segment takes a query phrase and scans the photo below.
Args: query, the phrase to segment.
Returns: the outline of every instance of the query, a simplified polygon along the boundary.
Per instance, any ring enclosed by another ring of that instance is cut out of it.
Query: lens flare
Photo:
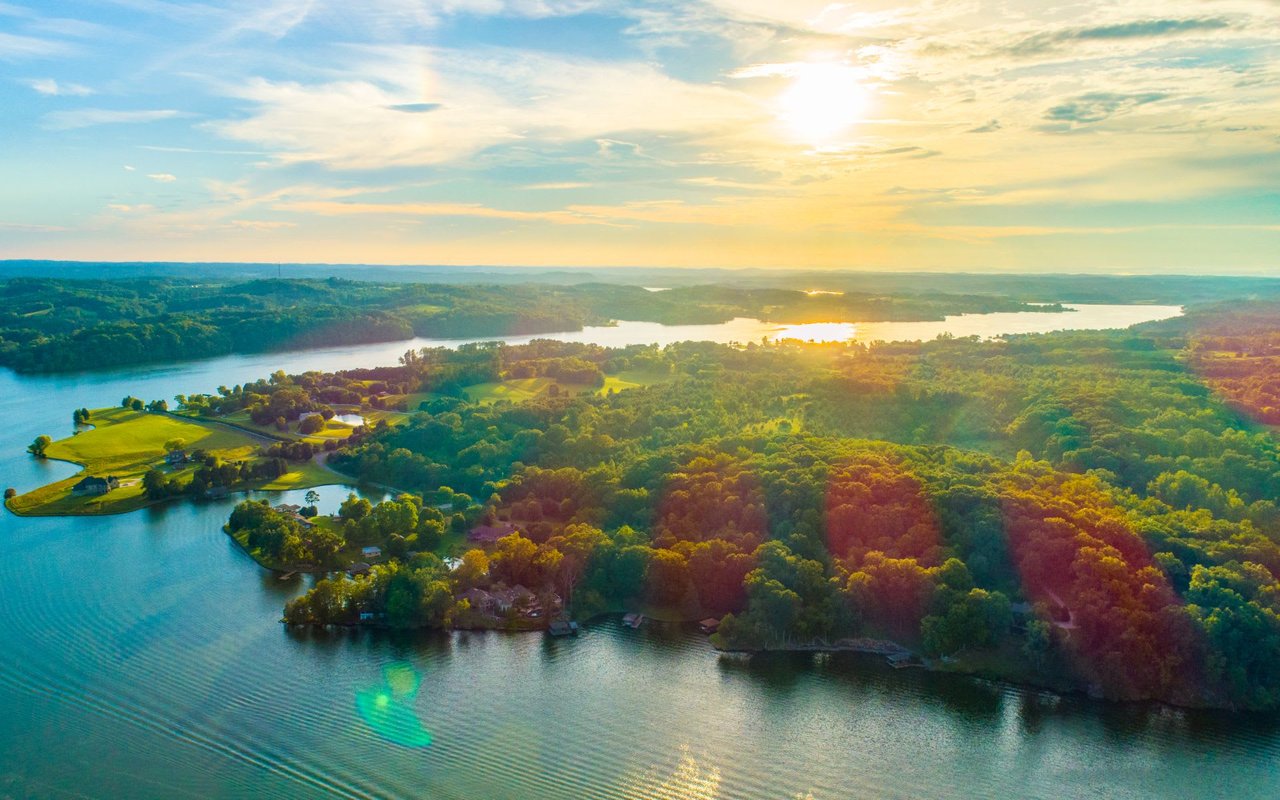
[[[425,747],[432,744],[432,735],[423,725],[414,706],[414,701],[421,684],[421,676],[412,665],[402,662],[396,662],[383,667],[383,684],[356,692],[355,701],[358,714],[373,731],[385,740],[407,747]]]

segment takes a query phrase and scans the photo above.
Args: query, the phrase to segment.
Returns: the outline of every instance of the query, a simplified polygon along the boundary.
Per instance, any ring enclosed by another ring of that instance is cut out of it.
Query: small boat
[[[645,615],[633,612],[629,612],[623,616],[623,624],[634,629],[638,629],[645,622]]]

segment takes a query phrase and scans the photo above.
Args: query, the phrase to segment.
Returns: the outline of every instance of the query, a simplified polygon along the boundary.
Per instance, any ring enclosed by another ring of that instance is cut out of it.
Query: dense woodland
[[[1256,708],[1280,707],[1280,451],[1273,431],[1275,356],[1280,307],[1255,303],[1126,331],[1036,335],[986,343],[946,338],[926,343],[722,346],[704,343],[616,349],[543,341],[522,347],[487,345],[407,353],[398,367],[330,375],[281,376],[259,389],[317,396],[378,381],[392,404],[417,390],[417,413],[356,435],[329,462],[346,473],[400,489],[398,499],[365,509],[352,500],[334,527],[358,543],[380,542],[391,557],[363,578],[328,578],[285,610],[290,624],[350,624],[365,614],[393,627],[474,625],[467,589],[521,586],[583,618],[605,610],[645,606],[690,619],[725,614],[717,640],[724,647],[750,649],[826,646],[850,636],[890,637],[934,658],[1057,686],[1085,687],[1108,697]],[[664,381],[619,392],[545,392],[521,404],[468,402],[461,387],[528,374],[550,374],[568,363],[587,376],[639,369]],[[241,507],[232,527],[285,526],[279,538],[308,559],[304,532],[268,509]],[[460,533],[474,525],[504,525],[512,531],[483,546],[462,544]]]
[[[654,293],[635,286],[588,284],[576,286],[515,285],[380,284],[331,278],[326,280],[254,280],[242,283],[198,282],[170,277],[116,281],[16,278],[0,282],[0,364],[24,372],[57,372],[245,353],[403,340],[415,337],[462,338],[528,334],[579,329],[621,319],[687,324],[724,322],[740,315],[790,323],[841,320],[937,320],[950,313],[1027,310],[1027,305],[1004,297],[924,294],[895,296],[866,293],[810,296],[800,291],[699,286]]]

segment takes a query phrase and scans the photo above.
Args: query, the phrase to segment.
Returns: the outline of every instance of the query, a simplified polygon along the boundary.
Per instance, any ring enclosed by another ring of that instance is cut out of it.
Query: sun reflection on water
[[[852,340],[856,336],[857,328],[854,323],[846,322],[824,322],[803,324],[783,325],[769,335],[770,339],[776,340],[795,339],[803,341],[824,342],[839,342]]]

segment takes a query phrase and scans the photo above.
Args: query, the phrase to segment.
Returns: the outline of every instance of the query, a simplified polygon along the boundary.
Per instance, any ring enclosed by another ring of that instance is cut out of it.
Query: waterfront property
[[[103,495],[120,487],[119,479],[113,476],[100,477],[90,476],[82,479],[72,487],[71,492],[74,496],[81,497]]]

